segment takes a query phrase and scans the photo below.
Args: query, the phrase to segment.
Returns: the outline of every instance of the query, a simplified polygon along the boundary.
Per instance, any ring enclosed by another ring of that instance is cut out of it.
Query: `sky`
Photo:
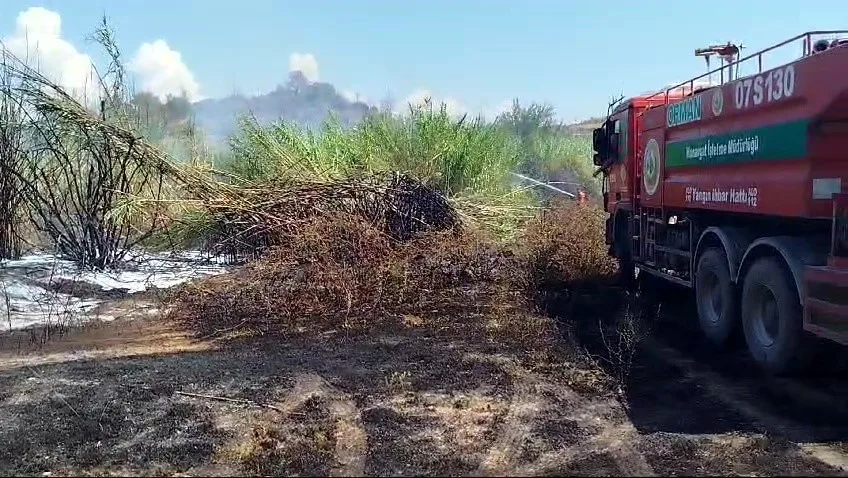
[[[330,82],[346,95],[376,103],[389,96],[399,104],[425,95],[463,111],[496,115],[515,98],[552,104],[561,120],[572,121],[604,114],[611,97],[637,94],[689,79],[706,71],[704,61],[693,55],[695,48],[730,41],[743,43],[747,55],[806,31],[848,28],[848,1],[824,0],[810,4],[780,0],[715,0],[708,2],[521,0],[297,0],[42,0],[0,0],[0,41],[15,54],[36,60],[40,68],[74,88],[87,83],[90,62],[105,68],[103,53],[86,38],[105,14],[115,33],[137,87],[161,96],[185,92],[193,99],[264,93],[285,82],[290,70],[301,70],[309,80]],[[766,66],[798,55],[801,47],[793,46],[779,58],[765,57]]]

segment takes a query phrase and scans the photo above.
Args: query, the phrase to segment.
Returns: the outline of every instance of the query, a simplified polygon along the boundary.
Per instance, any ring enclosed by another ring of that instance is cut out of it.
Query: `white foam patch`
[[[98,272],[81,270],[72,262],[60,259],[50,254],[38,254],[25,256],[17,260],[0,261],[0,327],[7,329],[18,329],[40,324],[81,322],[93,318],[92,313],[104,300],[91,298],[82,299],[68,294],[51,290],[51,285],[63,280],[96,286],[103,290],[124,290],[128,293],[138,293],[152,288],[167,289],[199,277],[215,275],[225,272],[227,263],[220,259],[207,259],[198,250],[178,253],[138,253],[128,258],[126,265],[119,270]],[[102,320],[109,320],[110,317],[97,316]]]

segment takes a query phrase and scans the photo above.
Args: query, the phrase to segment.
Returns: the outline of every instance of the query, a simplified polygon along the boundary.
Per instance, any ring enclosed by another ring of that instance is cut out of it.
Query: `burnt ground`
[[[622,403],[633,426],[649,443],[667,444],[671,440],[673,453],[648,459],[652,466],[666,469],[668,473],[688,475],[704,473],[703,468],[680,460],[680,455],[702,456],[718,474],[748,474],[750,469],[740,468],[734,453],[749,454],[757,474],[770,466],[778,467],[773,474],[807,474],[801,462],[786,458],[789,450],[804,450],[845,473],[848,469],[848,372],[846,349],[825,341],[815,341],[814,346],[818,352],[813,368],[802,377],[781,378],[765,375],[749,357],[740,330],[728,349],[720,350],[703,340],[698,329],[693,296],[687,291],[667,286],[641,304],[642,320],[647,323],[642,331],[643,339],[634,352],[625,379]],[[599,327],[591,325],[577,313],[573,320],[572,332],[591,354],[601,358],[597,362],[612,374],[624,367],[610,352],[608,333],[606,342],[599,337]],[[714,460],[715,456],[723,456],[721,463]]]
[[[348,475],[786,475],[845,475],[837,466],[845,459],[846,423],[839,376],[824,374],[807,382],[782,382],[761,378],[739,358],[731,359],[704,348],[679,319],[687,311],[669,306],[658,314],[650,344],[637,351],[619,399],[599,385],[598,370],[565,358],[559,367],[539,369],[517,353],[450,334],[434,334],[419,323],[402,330],[366,335],[326,334],[308,339],[271,337],[223,347],[213,340],[197,341],[175,325],[145,315],[87,327],[29,351],[0,346],[0,474],[70,474],[217,475],[249,474]],[[605,352],[589,327],[573,327],[568,336],[601,358]],[[252,400],[252,405],[227,400]]]

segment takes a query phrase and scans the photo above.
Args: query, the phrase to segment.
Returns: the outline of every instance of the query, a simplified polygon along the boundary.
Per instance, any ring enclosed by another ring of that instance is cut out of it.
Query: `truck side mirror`
[[[607,145],[608,145],[606,133],[605,128],[597,128],[593,130],[593,150],[597,153],[602,157],[606,156]]]
[[[593,164],[596,166],[601,166],[603,163],[603,158],[597,153],[593,155]]]

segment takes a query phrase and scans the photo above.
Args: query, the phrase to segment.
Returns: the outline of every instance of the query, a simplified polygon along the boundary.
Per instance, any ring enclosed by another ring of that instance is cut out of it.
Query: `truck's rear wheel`
[[[711,247],[704,252],[699,259],[696,271],[695,284],[696,299],[700,328],[709,341],[720,346],[727,344],[737,324],[737,304],[736,293],[730,275],[727,257],[722,248]]]
[[[803,317],[799,298],[791,276],[781,265],[780,261],[774,257],[764,257],[757,260],[751,267],[745,277],[742,299],[742,317],[744,334],[751,356],[766,370],[775,374],[783,374],[801,370],[806,363],[807,354],[804,345]]]

